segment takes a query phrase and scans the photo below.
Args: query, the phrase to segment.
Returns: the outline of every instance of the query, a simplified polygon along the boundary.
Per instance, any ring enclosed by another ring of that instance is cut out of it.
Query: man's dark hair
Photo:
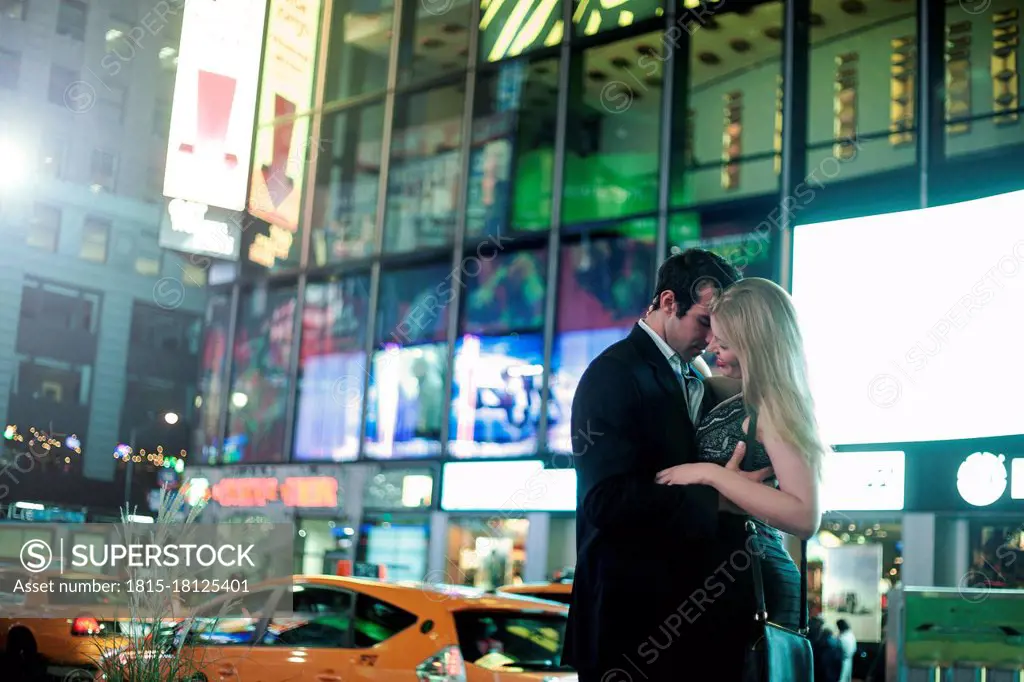
[[[654,310],[660,309],[660,294],[667,290],[672,291],[678,304],[677,317],[683,317],[690,307],[699,301],[701,291],[708,285],[712,285],[721,291],[743,278],[741,273],[725,259],[715,253],[699,248],[692,248],[667,258],[659,268],[652,306]]]
[[[844,619],[839,619],[836,624],[839,633],[843,633],[850,630],[850,626],[848,622]]]

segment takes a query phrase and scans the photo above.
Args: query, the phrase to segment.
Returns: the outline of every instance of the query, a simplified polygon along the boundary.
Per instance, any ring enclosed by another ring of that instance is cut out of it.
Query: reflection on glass
[[[270,463],[286,461],[284,435],[288,386],[288,364],[290,355],[296,303],[294,291],[289,288],[266,291],[256,290],[243,296],[234,345],[234,363],[229,406],[228,435],[220,463],[246,462],[251,463]]]
[[[469,0],[423,0],[419,2],[402,5],[405,12],[415,11],[415,20],[404,25],[410,27],[411,36],[403,34],[400,50],[398,77],[399,84],[403,84],[438,77],[467,68],[469,48],[468,44],[471,7]]]
[[[916,8],[914,3],[873,3],[868,11],[850,11],[853,7],[839,8],[840,14],[836,16],[836,3],[825,0],[812,0],[808,125],[808,171],[822,185],[915,164],[916,154],[913,141],[916,124],[913,108],[918,78],[915,55],[916,35]],[[890,132],[893,137],[867,141],[857,140],[859,136]]]
[[[504,64],[496,71],[481,75],[476,91],[467,204],[467,235],[502,235],[511,230],[543,230],[550,226],[556,121],[558,58],[533,62],[521,61]]]
[[[393,0],[341,0],[333,4],[328,53],[328,63],[325,88],[325,102],[344,100],[375,91],[383,91],[387,84],[388,61],[393,21]]]
[[[481,0],[481,12],[478,61],[494,62],[521,55],[543,46],[550,47],[559,45],[563,37],[564,25],[560,0],[543,0],[539,4],[529,0]]]
[[[325,116],[314,199],[312,259],[318,266],[372,254],[376,219],[382,147],[384,108],[382,103],[354,110]]]
[[[454,289],[466,276],[460,272],[453,273],[450,267],[438,265],[385,273],[381,275],[375,344],[387,342],[405,345],[434,341],[441,341],[446,338],[447,306],[453,295]]]
[[[773,193],[778,187],[778,169],[775,154],[781,150],[781,114],[777,115],[782,53],[782,2],[769,2],[743,11],[730,12],[729,3],[690,33],[691,49],[688,92],[680,92],[677,108],[686,103],[686,126],[676,126],[673,137],[674,162],[671,185],[671,203],[677,207]]]
[[[325,460],[342,461],[354,459],[358,453],[363,383],[366,372],[366,354],[364,350],[369,284],[367,276],[325,283],[310,283],[306,290],[300,353],[300,378],[295,430],[295,459],[305,461]]]
[[[527,455],[535,453],[537,432],[541,411],[541,397],[543,366],[543,335],[539,333],[499,337],[463,336],[457,343],[454,367],[449,450],[456,457]],[[549,417],[557,421],[560,416],[551,405],[552,412]]]
[[[201,440],[199,447],[204,460],[216,460],[221,446],[221,435],[218,431],[219,421],[223,405],[230,308],[230,298],[226,296],[217,296],[210,299],[207,308],[205,322],[205,332],[197,397],[200,419]]]
[[[949,157],[959,156],[1024,143],[1024,127],[1020,120],[1021,93],[1020,34],[1024,9],[1017,0],[993,0],[980,15],[968,13],[965,6],[951,2],[947,7],[947,91],[946,112],[947,120],[959,120],[947,126],[946,152]]]
[[[447,541],[448,552],[445,571],[445,584],[463,585],[491,591],[505,584],[521,583],[526,556],[525,544],[530,522],[525,519],[511,519],[503,517],[499,519],[460,519],[450,523]]]
[[[777,215],[778,207],[769,200],[759,206],[752,207],[742,215],[734,213],[728,220],[702,221],[698,212],[678,212],[669,217],[669,244],[673,249],[704,248],[721,256],[739,270],[746,277],[774,278],[774,270],[771,255],[771,241],[778,226],[772,223],[769,216]]]
[[[448,244],[453,237],[459,202],[461,179],[460,145],[461,141],[461,123],[464,95],[461,87],[452,86],[397,98],[389,174],[384,249],[390,252],[410,251],[426,247],[439,247]]]
[[[473,267],[480,273],[468,281],[463,326],[463,331],[474,334],[492,334],[541,327],[543,323],[546,282],[546,251],[522,251],[500,255],[489,260],[474,261]]]
[[[672,53],[664,51],[661,33],[652,33],[585,50],[575,63],[579,65],[571,74],[569,124],[567,140],[563,218],[566,224],[615,218],[657,210],[657,206],[663,61]]]
[[[592,36],[604,31],[630,26],[636,22],[656,16],[662,16],[663,12],[661,0],[617,0],[610,2],[606,0],[576,0],[573,16],[574,29],[577,35]]]
[[[379,458],[429,456],[440,454],[441,421],[445,412],[443,404],[444,380],[447,363],[447,345],[442,343],[400,348],[397,344],[387,344],[373,355],[370,382],[364,450],[368,457]]]

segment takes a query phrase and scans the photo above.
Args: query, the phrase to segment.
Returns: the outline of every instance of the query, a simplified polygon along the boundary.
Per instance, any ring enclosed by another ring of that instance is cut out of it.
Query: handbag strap
[[[751,560],[755,597],[755,620],[766,623],[768,616],[764,590],[763,575],[759,552],[754,544]],[[800,545],[800,597],[799,632],[805,635],[808,631],[807,592],[807,541],[802,539]],[[749,410],[750,419],[744,440],[746,450],[744,459],[741,465],[743,469],[749,471],[753,471],[753,460],[748,458],[756,443],[757,423],[757,411]],[[757,541],[757,527],[754,519],[748,519],[745,525],[747,532],[753,542]]]

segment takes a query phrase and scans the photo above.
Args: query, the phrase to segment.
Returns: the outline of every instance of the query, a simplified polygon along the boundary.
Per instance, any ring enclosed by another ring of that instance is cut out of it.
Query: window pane
[[[465,335],[456,343],[454,367],[449,450],[455,457],[514,456],[533,454],[536,450],[537,429],[539,424],[543,373],[543,332],[500,336],[485,336]]]
[[[242,298],[234,348],[234,362],[229,409],[228,438],[224,447],[223,462],[271,463],[286,461],[284,437],[288,388],[288,370],[296,302],[294,290],[289,289],[249,292]]]
[[[947,121],[958,121],[947,125],[946,151],[949,158],[1024,142],[1024,124],[1021,119],[1020,74],[1020,38],[1024,8],[1018,0],[991,0],[981,13],[969,11],[974,7],[957,2],[947,3],[947,29],[946,113]]]
[[[546,288],[547,260],[545,251],[524,251],[495,254],[492,250],[490,259],[486,253],[480,258],[471,257],[462,263],[466,286],[466,300],[464,308],[462,332],[472,334],[499,334],[536,329],[543,327]]]
[[[394,252],[444,246],[452,241],[459,202],[461,179],[461,122],[464,98],[463,86],[452,86],[397,98],[389,174],[384,246],[385,251]]]
[[[116,183],[117,167],[117,156],[111,153],[100,150],[93,150],[91,158],[90,173],[90,183],[109,191],[114,191]]]
[[[0,49],[0,88],[9,89],[16,89],[20,78],[21,58],[20,53],[4,49]]]
[[[481,11],[478,60],[492,62],[517,56],[544,46],[551,47],[561,44],[564,29],[561,0],[551,0],[537,4],[529,0],[516,0],[510,3],[499,0],[481,0]]]
[[[349,99],[366,93],[384,90],[387,84],[388,61],[393,21],[393,0],[341,0],[333,5],[328,50],[328,63],[325,90],[325,102]]]
[[[333,282],[314,282],[307,286],[302,328],[298,406],[295,427],[295,459],[302,461],[330,460],[341,461],[354,459],[358,453],[363,384],[367,366],[365,348],[369,293],[369,277],[361,276]]]
[[[771,2],[740,12],[730,12],[727,2],[723,11],[701,21],[691,33],[690,81],[684,112],[683,99],[677,101],[677,115],[683,122],[674,129],[674,156],[671,201],[674,206],[686,206],[776,192],[781,163],[781,114],[782,2]]]
[[[559,58],[531,62],[523,60],[502,65],[498,70],[481,76],[476,89],[467,208],[467,235],[498,235],[517,230],[541,230],[549,228],[551,217]]]
[[[321,149],[318,160],[314,205],[313,260],[319,265],[370,255],[373,249],[379,190],[384,114],[383,103],[377,103],[368,107],[326,116],[322,128]]]
[[[86,260],[102,263],[107,261],[107,249],[111,225],[109,221],[91,217],[87,217],[84,223],[80,253],[80,257]]]
[[[29,227],[27,238],[27,245],[56,253],[59,238],[61,218],[61,213],[60,209],[42,204],[34,204],[34,215]]]
[[[7,19],[18,21],[25,20],[27,13],[28,0],[0,0],[0,17]]]
[[[418,619],[416,615],[377,599],[372,598],[366,595],[358,594],[356,600],[354,643],[356,647],[371,647],[388,639],[416,623]]]
[[[404,11],[416,11],[415,21],[405,24],[411,28],[411,35],[403,35],[398,75],[399,84],[405,84],[466,70],[468,63],[468,47],[470,16],[470,1],[440,0],[425,0],[421,2],[404,4]]]
[[[445,413],[444,400],[444,378],[447,371],[447,344],[437,343],[405,347],[389,343],[373,355],[368,397],[365,451],[369,457],[376,458],[431,456],[441,454],[441,423]]]
[[[54,104],[64,107],[70,107],[76,111],[81,111],[86,105],[89,98],[81,93],[74,90],[69,92],[70,87],[80,80],[79,74],[74,71],[57,66],[51,66],[48,95],[49,101]]]
[[[916,8],[914,3],[880,3],[867,12],[863,3],[837,3],[826,0],[812,0],[808,126],[808,171],[823,184],[913,165],[916,159],[916,131],[915,94],[918,86]],[[859,136],[888,132],[888,137],[852,143]],[[956,12],[950,9],[950,21]]]
[[[627,0],[617,3],[610,3],[591,0],[576,0],[574,9],[573,22],[576,35],[592,36],[601,32],[631,25],[638,21],[662,15],[663,11],[661,0]]]
[[[230,312],[230,298],[226,296],[216,296],[209,301],[204,322],[205,332],[198,385],[198,400],[201,441],[199,445],[204,461],[217,461],[221,446],[221,435],[218,430],[219,421],[225,398],[224,392]]]
[[[79,41],[84,41],[87,12],[87,5],[79,0],[60,0],[57,22],[56,34],[70,37]]]
[[[652,219],[632,221],[616,229],[622,236],[584,234],[580,242],[562,246],[557,315],[557,328],[552,357],[552,372],[550,381],[551,405],[549,412],[548,449],[554,452],[568,453],[573,451],[570,419],[572,402],[579,380],[589,363],[608,346],[625,337],[647,308],[653,292],[653,275],[656,261],[655,240],[656,221]],[[579,443],[575,449],[578,453],[586,443]]]
[[[558,671],[567,619],[564,615],[552,614],[527,614],[473,610],[455,613],[455,622],[462,654],[465,661],[486,667],[493,654],[498,653],[501,661],[512,661],[507,665],[513,665],[517,662],[536,664],[544,671],[543,664],[548,664],[547,672]]]
[[[281,646],[327,648],[346,648],[351,646],[352,607],[353,599],[351,593],[305,585],[296,587],[291,596],[292,608],[287,617],[277,616],[269,622],[262,642],[263,646]]]
[[[60,179],[62,175],[63,164],[66,153],[66,145],[62,140],[46,137],[41,140],[40,145],[41,146],[39,158],[39,171],[43,174],[54,179]]]
[[[662,37],[658,32],[585,50],[578,59],[571,75],[569,125],[567,140],[563,218],[567,224],[603,219],[608,219],[657,210],[661,104]]]

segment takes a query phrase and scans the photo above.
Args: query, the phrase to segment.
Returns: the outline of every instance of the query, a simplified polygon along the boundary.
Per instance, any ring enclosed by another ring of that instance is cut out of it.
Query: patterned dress
[[[783,533],[755,517],[758,533],[758,542],[755,546],[760,556],[768,617],[771,622],[793,629],[799,627],[800,579],[799,571],[785,547]],[[744,420],[749,416],[741,395],[722,402],[707,412],[698,424],[697,433],[701,461],[711,462],[724,466],[731,458],[738,443],[744,440]],[[749,546],[745,523],[750,517],[724,513],[720,517],[719,537],[721,556],[729,557]],[[745,455],[743,468],[758,470],[772,465],[763,445],[756,441],[754,445]],[[748,608],[752,619],[755,610],[751,576],[746,576],[736,582],[747,586],[742,599],[734,603],[736,608]],[[778,479],[774,477],[765,480],[766,484],[778,487]],[[731,563],[737,567],[737,560],[732,556]]]

